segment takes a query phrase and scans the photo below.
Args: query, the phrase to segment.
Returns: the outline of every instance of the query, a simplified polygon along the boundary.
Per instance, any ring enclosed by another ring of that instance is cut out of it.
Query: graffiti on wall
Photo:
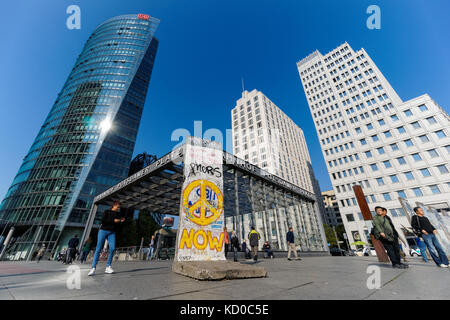
[[[223,231],[224,223],[223,173],[222,162],[223,152],[220,144],[193,137],[189,137],[185,146],[184,171],[185,180],[181,191],[180,212],[180,219],[177,239],[176,260],[180,261],[225,260],[224,253],[224,235]]]

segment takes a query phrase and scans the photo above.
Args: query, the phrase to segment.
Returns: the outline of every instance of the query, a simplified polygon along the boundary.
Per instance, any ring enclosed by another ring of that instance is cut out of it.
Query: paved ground
[[[264,266],[268,272],[268,278],[217,281],[207,282],[194,280],[171,272],[171,263],[167,261],[145,262],[118,262],[113,265],[116,273],[112,275],[104,274],[104,264],[99,264],[96,277],[87,277],[89,265],[79,265],[81,269],[81,289],[68,289],[66,283],[70,275],[67,271],[67,267],[56,262],[45,261],[28,263],[0,262],[0,299],[152,299],[266,299],[270,300],[283,299],[429,299],[450,299],[450,270],[436,267],[432,262],[426,264],[419,258],[410,258],[410,268],[405,270],[393,269],[388,265],[378,263],[376,257],[339,257],[323,256],[321,257],[306,257],[301,261],[289,261],[285,259],[261,260],[257,266]],[[372,265],[379,266],[381,271],[381,289],[367,289],[367,267]]]

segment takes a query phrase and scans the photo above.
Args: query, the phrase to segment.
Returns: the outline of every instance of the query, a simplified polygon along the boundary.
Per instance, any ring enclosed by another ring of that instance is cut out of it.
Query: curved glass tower
[[[53,252],[67,244],[68,238],[83,229],[94,197],[127,176],[158,45],[158,41],[154,36],[159,20],[144,14],[116,16],[98,26],[88,39],[65,83],[0,206],[0,218],[3,223],[2,231],[14,226],[13,240],[6,254],[7,259],[29,259],[32,253],[44,243]]]

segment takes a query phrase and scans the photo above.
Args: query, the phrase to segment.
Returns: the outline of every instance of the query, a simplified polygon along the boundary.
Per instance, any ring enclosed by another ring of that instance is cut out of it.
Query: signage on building
[[[138,19],[147,20],[149,20],[150,16],[146,14],[138,14]]]
[[[223,155],[222,146],[216,142],[203,140],[195,137],[188,137],[185,147],[184,160],[184,173],[185,179],[182,188],[180,205],[179,224],[177,238],[177,245],[175,259],[179,261],[194,261],[225,260],[224,253],[224,207],[223,184]]]

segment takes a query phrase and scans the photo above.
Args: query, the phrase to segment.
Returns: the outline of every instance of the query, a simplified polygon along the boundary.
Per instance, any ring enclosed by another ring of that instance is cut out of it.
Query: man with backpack
[[[260,238],[261,238],[259,233],[257,232],[253,226],[252,227],[250,233],[248,234],[248,238],[250,243],[251,249],[253,256],[253,260],[256,262],[258,258],[257,253],[258,255],[258,246]]]
[[[386,250],[390,260],[393,268],[397,268],[402,269],[408,268],[408,265],[401,263],[401,260],[399,244],[399,238],[398,233],[395,228],[393,224],[391,219],[387,215],[387,209],[378,206],[374,208],[376,213],[373,218],[373,223],[374,227],[373,232],[375,238],[381,241],[383,245]]]

